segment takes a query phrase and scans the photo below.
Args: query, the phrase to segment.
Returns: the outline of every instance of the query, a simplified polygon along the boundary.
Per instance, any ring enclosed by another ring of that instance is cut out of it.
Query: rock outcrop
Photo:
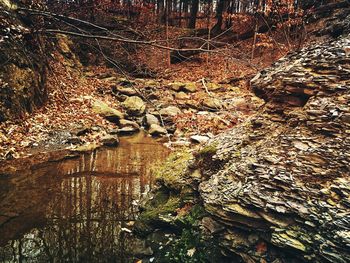
[[[203,236],[217,242],[223,255],[234,262],[350,262],[350,256],[350,106],[350,35],[336,40],[308,47],[296,53],[290,54],[256,76],[251,83],[253,92],[265,100],[264,106],[246,121],[229,131],[211,139],[201,150],[179,163],[172,161],[161,171],[157,179],[161,189],[167,188],[174,196],[179,194],[183,204],[196,202],[200,200],[208,215],[199,219]],[[172,217],[174,222],[179,218],[180,214],[175,213]],[[186,201],[186,193],[191,193],[192,199]],[[175,211],[180,211],[184,208],[179,206]]]
[[[47,96],[47,91],[45,86],[46,74],[46,67],[44,64],[45,59],[41,49],[46,47],[42,37],[31,34],[30,26],[31,20],[27,17],[20,17],[16,12],[17,6],[10,1],[0,1],[0,21],[1,19],[0,31],[0,122],[9,119],[21,117],[26,112],[30,112],[37,107],[43,104]]]
[[[264,99],[266,103],[263,109],[244,124],[216,138],[209,143],[216,148],[209,164],[202,171],[202,180],[199,189],[205,208],[211,215],[214,222],[224,227],[219,233],[221,244],[225,251],[240,255],[247,262],[272,262],[276,260],[323,262],[350,262],[350,256],[350,135],[350,56],[350,35],[338,40],[305,48],[300,52],[289,55],[262,72],[252,80],[252,88],[257,95]]]

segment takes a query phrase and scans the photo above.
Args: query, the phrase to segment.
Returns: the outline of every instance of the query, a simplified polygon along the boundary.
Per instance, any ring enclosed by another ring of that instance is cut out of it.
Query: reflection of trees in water
[[[4,247],[0,249],[0,260],[11,262],[129,262],[128,257],[132,252],[135,239],[131,238],[128,233],[122,231],[122,227],[127,227],[127,223],[134,220],[137,214],[137,207],[132,201],[140,199],[141,195],[148,190],[152,179],[150,175],[150,165],[163,158],[166,154],[163,148],[157,145],[144,145],[140,144],[129,147],[96,151],[89,155],[83,155],[79,158],[67,160],[59,164],[57,174],[65,177],[58,186],[58,194],[53,196],[46,204],[38,202],[39,205],[46,205],[46,227],[33,229],[20,239],[11,241]]]

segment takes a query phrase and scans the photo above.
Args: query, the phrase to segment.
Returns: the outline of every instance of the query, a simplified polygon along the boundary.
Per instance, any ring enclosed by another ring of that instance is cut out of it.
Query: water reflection
[[[138,208],[137,202],[143,194],[148,192],[152,184],[150,166],[167,155],[167,150],[142,134],[136,137],[122,141],[121,146],[115,149],[103,149],[71,159],[60,162],[48,162],[35,167],[25,167],[14,176],[8,178],[0,177],[0,242],[0,262],[129,262],[136,258],[138,253],[148,253],[141,241],[131,236],[128,230],[137,216]]]

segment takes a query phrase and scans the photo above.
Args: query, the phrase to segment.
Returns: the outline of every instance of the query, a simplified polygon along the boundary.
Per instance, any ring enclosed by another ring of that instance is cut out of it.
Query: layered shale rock
[[[206,231],[220,238],[224,252],[238,254],[246,262],[298,262],[302,261],[319,262],[350,262],[350,256],[350,87],[350,35],[337,40],[309,47],[300,52],[289,55],[262,72],[252,80],[252,87],[255,93],[266,101],[265,107],[247,122],[209,142],[215,152],[202,170],[202,180],[199,189],[205,208],[211,215],[210,224],[202,222]],[[213,224],[218,231],[212,229]]]

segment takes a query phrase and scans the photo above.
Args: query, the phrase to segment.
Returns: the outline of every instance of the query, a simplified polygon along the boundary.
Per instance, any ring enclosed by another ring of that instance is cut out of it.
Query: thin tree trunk
[[[170,0],[166,0],[165,12],[166,26],[166,46],[169,47],[169,18]],[[167,64],[168,68],[169,68],[171,64],[170,55],[170,51],[168,50],[166,50],[166,56]]]
[[[181,27],[182,25],[182,12],[183,4],[183,0],[180,0],[179,5],[179,20],[178,24],[179,22],[178,26]]]
[[[254,58],[254,54],[256,45],[257,34],[258,30],[258,21],[256,17],[255,20],[255,25],[254,34],[252,47],[251,58],[251,62]]]
[[[217,8],[217,12],[216,16],[217,18],[217,22],[213,28],[213,30],[211,31],[213,31],[215,35],[215,33],[220,31],[222,26],[223,18],[223,13],[225,2],[225,0],[219,0]]]
[[[187,26],[188,11],[188,6],[189,8],[188,4],[189,0],[182,0],[184,1],[183,4],[183,14],[185,19],[185,23]]]
[[[190,19],[188,27],[194,29],[196,24],[197,12],[198,12],[199,4],[199,0],[192,0],[192,4],[191,9]]]

